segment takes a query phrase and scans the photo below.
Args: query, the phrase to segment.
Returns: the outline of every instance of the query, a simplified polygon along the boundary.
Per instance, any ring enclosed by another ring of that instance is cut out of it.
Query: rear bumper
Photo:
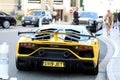
[[[84,60],[72,59],[59,59],[55,58],[57,59],[51,59],[53,58],[49,59],[34,57],[17,57],[17,60],[16,61],[19,66],[27,68],[38,69],[42,69],[40,70],[48,69],[46,70],[50,69],[51,71],[51,69],[58,70],[63,70],[67,71],[65,70],[74,71],[89,70],[94,69],[94,62],[89,60],[86,60],[82,61]],[[64,67],[49,67],[43,66],[43,61],[57,61],[64,62]]]

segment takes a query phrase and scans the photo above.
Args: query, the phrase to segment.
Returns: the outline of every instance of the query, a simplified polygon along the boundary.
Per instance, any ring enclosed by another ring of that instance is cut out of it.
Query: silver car
[[[99,17],[97,13],[98,12],[88,12],[84,11],[80,13],[79,24],[82,25],[87,25],[87,29],[88,29],[93,32],[95,32],[102,29],[103,24],[103,20],[100,15]]]
[[[39,26],[39,19],[43,17],[44,17],[42,20],[42,24],[50,24],[48,23],[52,22],[52,17],[49,11],[47,10],[36,10],[38,11],[33,11],[30,15],[24,16],[22,19],[22,26],[30,25],[34,25],[35,27],[38,26]]]

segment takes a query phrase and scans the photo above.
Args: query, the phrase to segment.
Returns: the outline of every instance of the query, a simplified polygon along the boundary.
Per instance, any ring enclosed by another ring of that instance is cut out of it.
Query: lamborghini
[[[16,68],[19,70],[31,70],[35,69],[46,70],[55,70],[74,71],[81,71],[83,70],[90,73],[91,74],[97,75],[98,72],[99,62],[100,46],[97,35],[98,36],[101,34],[94,34],[92,33],[84,27],[83,26],[71,25],[48,25],[33,31],[22,32],[18,32],[18,34],[20,37],[17,43],[16,48]]]

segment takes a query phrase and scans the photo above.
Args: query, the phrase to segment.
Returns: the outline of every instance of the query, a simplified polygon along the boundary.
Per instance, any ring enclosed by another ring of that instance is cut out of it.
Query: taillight
[[[20,43],[19,46],[19,54],[29,54],[33,52],[33,51],[37,49],[35,44],[31,43]]]
[[[92,46],[77,46],[76,49],[78,50],[77,54],[81,57],[86,58],[93,58],[94,57],[93,48]]]
[[[20,43],[20,47],[31,47],[31,48],[35,47],[35,44],[31,43]]]
[[[81,50],[92,50],[92,46],[77,46],[76,49]]]

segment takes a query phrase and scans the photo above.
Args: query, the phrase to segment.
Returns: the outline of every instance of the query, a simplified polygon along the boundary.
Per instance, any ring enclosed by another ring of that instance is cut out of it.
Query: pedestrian
[[[79,20],[78,19],[79,17],[78,8],[77,6],[73,14],[74,20],[73,21],[75,25],[79,25]]]
[[[112,22],[112,14],[109,9],[108,11],[107,9],[107,14],[105,15],[105,19],[104,20],[106,25],[107,35],[108,37],[110,34],[110,29]]]
[[[120,11],[119,9],[118,18],[118,23],[119,33],[120,31]]]
[[[117,26],[118,14],[118,9],[115,10],[117,11],[113,13],[113,29],[116,28],[117,30]]]
[[[53,12],[52,16],[54,21],[56,22],[56,19],[57,13],[53,8]]]

